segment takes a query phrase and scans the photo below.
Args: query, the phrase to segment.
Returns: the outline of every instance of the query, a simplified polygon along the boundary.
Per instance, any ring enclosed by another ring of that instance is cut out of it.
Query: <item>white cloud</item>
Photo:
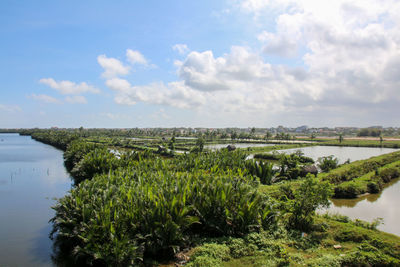
[[[129,74],[130,68],[117,59],[113,58],[109,58],[105,55],[101,55],[97,57],[97,60],[99,64],[104,70],[103,74],[101,75],[105,78],[111,78],[122,75],[126,75]]]
[[[29,98],[46,103],[57,104],[63,103],[61,101],[51,96],[43,94],[35,95],[37,94],[32,94],[27,97]]]
[[[0,104],[0,110],[6,112],[19,112],[23,110],[17,105],[8,105]]]
[[[85,97],[83,96],[78,95],[74,96],[67,96],[65,99],[65,100],[67,103],[76,104],[87,104],[87,101]]]
[[[398,113],[400,100],[400,2],[392,0],[317,1],[305,0],[247,0],[235,2],[244,12],[254,13],[258,27],[262,18],[271,14],[276,14],[275,29],[267,24],[257,37],[262,46],[262,50],[239,46],[233,46],[230,52],[216,57],[212,51],[192,51],[182,60],[173,62],[177,70],[177,80],[166,84],[161,82],[138,86],[132,85],[129,81],[120,79],[108,79],[106,85],[116,92],[115,103],[132,105],[138,102],[193,109],[215,115],[220,113],[233,115],[244,114],[243,118],[247,119],[254,114],[268,116],[281,116],[287,121],[306,123],[314,118],[325,124],[329,116],[331,121],[342,123],[350,112],[355,118],[378,117],[388,113],[388,108],[394,114]],[[271,55],[291,58],[278,64],[269,60]],[[179,52],[184,46],[174,46],[174,50]]]
[[[173,50],[178,52],[180,55],[184,55],[188,53],[190,50],[186,44],[175,44],[172,48]]]
[[[148,61],[147,60],[139,51],[135,50],[127,49],[126,54],[127,60],[132,64],[148,65]]]
[[[105,117],[111,120],[122,120],[122,119],[124,120],[129,119],[129,115],[128,114],[124,114],[112,113],[106,112],[108,113],[100,113],[100,117],[101,116]]]
[[[162,107],[160,110],[159,108],[159,110],[155,112],[150,115],[151,118],[159,120],[158,119],[166,120],[164,119],[171,119],[171,118]]]
[[[50,78],[44,78],[39,80],[40,83],[45,84],[61,93],[62,94],[71,94],[92,93],[98,93],[101,91],[100,90],[84,82],[78,83],[79,84],[69,81],[55,81],[54,79]]]
[[[304,62],[301,86],[317,93],[319,104],[328,102],[335,105],[352,105],[366,109],[372,104],[377,104],[395,100],[399,102],[399,80],[392,77],[399,77],[400,63],[397,59],[400,54],[400,33],[399,29],[400,17],[400,2],[389,0],[359,0],[349,1],[345,0],[329,1],[294,0],[288,1],[268,0],[246,0],[241,2],[241,6],[245,12],[253,12],[255,16],[262,14],[269,14],[278,9],[282,12],[276,19],[276,26],[273,32],[263,31],[257,38],[264,43],[263,53],[296,58]]]
[[[204,103],[205,100],[201,93],[187,87],[181,82],[173,82],[166,85],[163,83],[154,83],[143,86],[132,86],[128,81],[117,78],[106,80],[106,85],[117,93],[115,97],[115,102],[118,104],[129,105],[133,105],[140,101],[141,102],[153,104],[174,106],[180,108],[194,108]]]

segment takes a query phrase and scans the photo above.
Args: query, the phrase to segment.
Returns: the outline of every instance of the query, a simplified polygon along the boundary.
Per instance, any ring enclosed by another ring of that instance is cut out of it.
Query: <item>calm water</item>
[[[236,144],[231,144],[229,145],[233,145],[237,148],[242,148],[255,147],[259,147],[274,146],[274,144],[264,144],[246,143],[234,143]],[[215,150],[223,148],[225,148],[230,144],[213,144],[211,145],[205,145],[204,148],[211,149],[211,150]]]
[[[293,153],[300,149],[303,152],[305,156],[310,157],[316,160],[320,157],[333,155],[339,159],[339,163],[344,163],[348,159],[352,161],[367,159],[371,157],[393,152],[399,149],[383,148],[357,147],[348,147],[326,146],[312,146],[310,147],[298,148],[282,150],[277,150],[277,152],[284,153]]]
[[[333,204],[328,210],[329,213],[337,213],[348,216],[353,219],[359,219],[371,222],[378,217],[383,218],[384,225],[377,226],[380,230],[400,236],[400,207],[398,204],[400,201],[400,180],[396,180],[386,186],[386,188],[379,194],[373,194],[354,199],[332,199]]]
[[[71,187],[71,180],[63,165],[62,151],[35,141],[31,137],[14,134],[0,134],[0,261],[0,266],[52,266],[50,255],[52,243],[48,236],[52,226],[47,222],[53,217],[54,213],[50,207],[55,204],[54,198],[62,197]]]

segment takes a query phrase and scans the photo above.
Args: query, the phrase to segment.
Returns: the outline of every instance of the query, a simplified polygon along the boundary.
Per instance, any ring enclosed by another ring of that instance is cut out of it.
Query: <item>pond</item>
[[[56,203],[54,199],[64,196],[71,187],[71,180],[63,165],[63,156],[62,151],[33,140],[28,136],[20,136],[16,134],[0,134],[0,212],[1,216],[0,225],[0,266],[53,266],[51,259],[52,243],[48,236],[51,230],[51,224],[47,223],[54,213],[50,207]]]
[[[377,229],[400,236],[400,206],[397,205],[400,201],[400,180],[398,179],[386,185],[384,189],[378,194],[371,194],[355,199],[332,199],[332,205],[327,211],[330,213],[337,213],[348,216],[353,219],[359,219],[371,222],[377,218],[383,218],[383,224],[379,225]]]
[[[205,145],[204,148],[213,150],[217,150],[222,148],[226,148],[229,145],[233,145],[237,148],[242,148],[255,147],[259,147],[274,146],[274,144],[269,144],[251,143],[236,143],[232,144],[219,144]]]
[[[316,161],[320,157],[334,155],[334,157],[338,158],[340,164],[344,163],[346,160],[350,159],[351,163],[353,161],[367,159],[371,157],[393,152],[399,149],[383,148],[359,147],[350,147],[328,146],[309,146],[311,147],[296,148],[292,149],[278,150],[276,152],[289,154],[298,151],[296,150],[301,150],[305,156],[313,158]]]

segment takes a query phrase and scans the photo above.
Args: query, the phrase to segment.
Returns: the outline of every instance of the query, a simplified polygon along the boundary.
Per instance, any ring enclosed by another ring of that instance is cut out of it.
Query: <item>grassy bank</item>
[[[317,144],[319,145],[334,146],[341,146],[362,147],[375,147],[396,148],[400,148],[400,141],[398,140],[387,140],[383,139],[382,142],[379,140],[370,140],[364,139],[366,140],[358,139],[348,139],[344,138],[341,142],[337,139],[330,139],[317,138],[312,140],[319,143]]]
[[[350,221],[346,216],[324,216],[316,217],[313,231],[307,234],[283,229],[277,229],[273,233],[267,232],[249,234],[243,238],[217,239],[206,241],[202,245],[191,250],[187,254],[190,258],[188,266],[210,267],[215,266],[237,267],[242,266],[347,266],[400,266],[400,238],[390,234],[383,233],[373,229],[374,225]]]

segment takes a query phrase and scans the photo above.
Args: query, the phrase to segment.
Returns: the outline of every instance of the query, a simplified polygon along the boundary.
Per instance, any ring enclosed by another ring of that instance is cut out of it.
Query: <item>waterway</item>
[[[59,198],[65,195],[71,187],[71,180],[63,164],[63,155],[62,151],[36,141],[27,136],[20,136],[16,134],[0,134],[0,266],[54,266],[51,259],[52,247],[52,241],[48,238],[51,230],[51,225],[48,221],[54,216],[54,212],[51,208],[56,202],[54,198]]]

